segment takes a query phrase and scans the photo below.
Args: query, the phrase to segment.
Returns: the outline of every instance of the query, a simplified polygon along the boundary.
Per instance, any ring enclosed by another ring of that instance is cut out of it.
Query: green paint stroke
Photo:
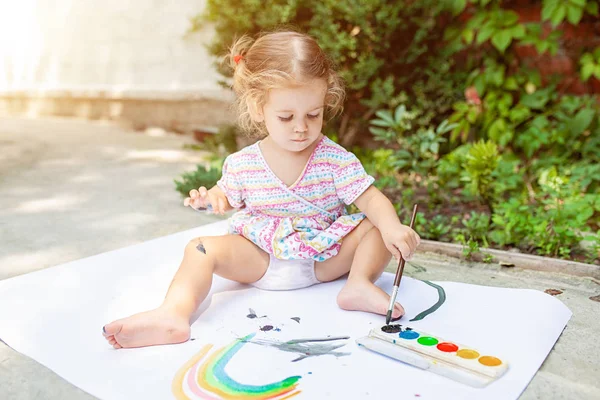
[[[302,377],[298,376],[289,377],[281,381],[271,383],[264,385],[249,385],[243,384],[231,378],[224,369],[235,354],[248,342],[253,338],[255,334],[250,334],[239,340],[237,340],[214,355],[214,360],[207,365],[207,370],[203,379],[213,388],[220,390],[227,396],[250,398],[254,397],[259,398],[275,398],[294,389],[298,381]]]
[[[428,281],[421,281],[437,289],[438,293],[438,300],[433,306],[422,312],[417,315],[409,321],[417,321],[421,320],[430,314],[436,311],[445,302],[446,298],[445,290],[440,286]]]

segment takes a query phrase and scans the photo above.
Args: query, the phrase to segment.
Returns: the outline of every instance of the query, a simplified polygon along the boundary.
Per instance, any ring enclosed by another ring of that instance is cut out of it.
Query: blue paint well
[[[404,330],[406,331],[402,331],[399,335],[399,337],[403,339],[410,340],[416,339],[420,336],[419,333],[418,333],[414,331],[410,331]]]

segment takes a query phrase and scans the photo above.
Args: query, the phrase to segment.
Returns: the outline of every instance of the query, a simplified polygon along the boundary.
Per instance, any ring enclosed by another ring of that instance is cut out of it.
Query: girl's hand
[[[208,190],[204,187],[201,187],[197,190],[191,190],[188,197],[184,200],[184,206],[190,206],[195,209],[212,207],[214,213],[223,215],[225,213],[228,202],[222,191],[212,190],[214,189]]]
[[[392,228],[382,231],[382,237],[387,248],[394,257],[399,261],[401,256],[407,261],[411,260],[416,249],[420,242],[420,237],[414,230],[407,226],[399,223]]]

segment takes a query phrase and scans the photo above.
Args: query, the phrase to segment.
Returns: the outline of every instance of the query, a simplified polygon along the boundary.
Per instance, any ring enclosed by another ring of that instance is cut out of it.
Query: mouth
[[[294,139],[291,141],[295,142],[300,143],[303,142],[304,142],[308,139]]]

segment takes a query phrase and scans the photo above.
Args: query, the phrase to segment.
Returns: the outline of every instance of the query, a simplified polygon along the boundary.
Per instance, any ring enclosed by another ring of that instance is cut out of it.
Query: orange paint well
[[[483,356],[479,358],[479,362],[484,365],[487,366],[492,366],[490,367],[498,366],[502,364],[501,360],[495,357],[491,356]]]

